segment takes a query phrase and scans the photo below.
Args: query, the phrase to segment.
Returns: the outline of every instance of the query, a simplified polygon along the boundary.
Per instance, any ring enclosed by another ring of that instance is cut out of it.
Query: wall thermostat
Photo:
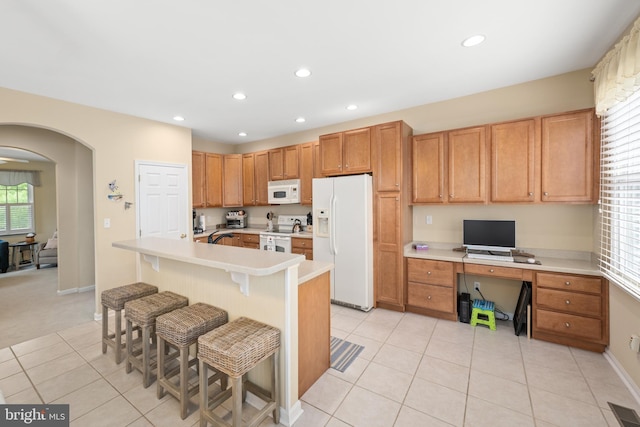
[[[629,347],[633,350],[637,352],[640,352],[640,336],[633,334],[635,335],[631,335],[629,343]]]

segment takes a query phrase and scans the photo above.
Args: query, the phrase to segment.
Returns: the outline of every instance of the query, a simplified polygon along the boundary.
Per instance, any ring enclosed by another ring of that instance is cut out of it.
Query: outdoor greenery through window
[[[33,186],[26,183],[6,186],[0,184],[0,235],[20,234],[34,231]]]
[[[628,290],[631,294],[640,300],[640,91],[637,91],[623,102],[618,103],[608,109],[602,118],[601,173],[601,191],[600,198],[602,218],[601,251],[601,269],[606,277]]]

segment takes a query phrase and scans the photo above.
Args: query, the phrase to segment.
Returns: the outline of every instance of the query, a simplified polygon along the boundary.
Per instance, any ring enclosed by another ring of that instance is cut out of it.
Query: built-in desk
[[[532,282],[531,331],[534,338],[601,352],[605,350],[609,342],[608,282],[601,275],[596,263],[591,260],[590,254],[572,253],[575,257],[549,256],[545,250],[545,256],[535,258],[540,264],[518,263],[466,258],[464,253],[446,249],[415,250],[411,244],[406,246],[404,252],[407,271],[405,289],[405,309],[408,311],[455,321],[458,316],[457,312],[458,276],[464,274],[513,280],[518,285],[523,281]]]

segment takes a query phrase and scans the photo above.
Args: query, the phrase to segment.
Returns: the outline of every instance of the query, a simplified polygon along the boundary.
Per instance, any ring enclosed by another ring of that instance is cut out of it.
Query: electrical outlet
[[[475,290],[480,291],[480,283],[481,282],[477,281],[475,282],[474,283],[474,288]]]
[[[639,336],[634,334],[635,335],[631,335],[630,339],[629,344],[630,349],[636,352],[640,352],[640,338]]]

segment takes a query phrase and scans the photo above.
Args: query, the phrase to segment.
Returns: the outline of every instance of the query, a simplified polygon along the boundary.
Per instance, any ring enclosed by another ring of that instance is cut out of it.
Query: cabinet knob
[[[349,168],[349,165],[347,164],[344,166],[347,168]]]
[[[431,275],[432,274],[429,270],[427,273],[427,275]]]
[[[565,325],[566,328],[569,328],[571,326],[569,322],[566,322]]]
[[[570,284],[570,281],[566,281],[565,284],[567,286],[571,285]]]
[[[567,305],[571,304],[570,303],[570,300],[566,300],[565,303]]]
[[[399,183],[396,183],[395,186],[398,187],[399,187]]]
[[[533,192],[529,192],[528,194],[531,198],[533,196]]]
[[[337,167],[338,168],[340,169],[342,167],[341,164],[338,164]]]
[[[489,271],[490,273],[494,273],[494,269],[490,269]]]
[[[450,194],[450,198],[454,198],[454,195],[452,194]]]
[[[430,300],[432,300],[430,299],[432,298],[430,294],[428,297],[427,295],[427,299]]]
[[[443,197],[443,195],[441,194],[439,194],[439,198],[442,199]]]
[[[549,195],[548,192],[544,192],[544,194],[543,192],[544,196],[548,196]]]

